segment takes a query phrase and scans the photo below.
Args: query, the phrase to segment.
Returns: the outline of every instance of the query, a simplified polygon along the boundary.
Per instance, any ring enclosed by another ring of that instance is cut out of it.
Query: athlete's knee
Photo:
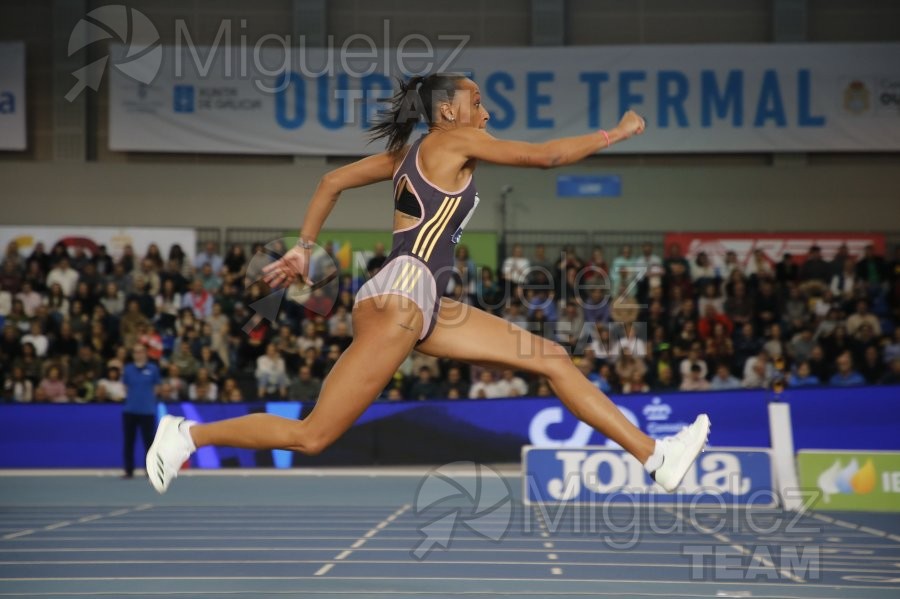
[[[298,441],[298,443],[291,448],[308,456],[316,456],[320,454],[331,445],[332,441],[319,437],[308,437]]]
[[[309,426],[308,421],[300,421],[292,432],[291,449],[310,456],[319,455],[333,443],[334,439],[317,428]]]
[[[308,456],[316,456],[320,454],[331,445],[332,441],[321,437],[312,437],[304,441],[300,449],[300,452]]]

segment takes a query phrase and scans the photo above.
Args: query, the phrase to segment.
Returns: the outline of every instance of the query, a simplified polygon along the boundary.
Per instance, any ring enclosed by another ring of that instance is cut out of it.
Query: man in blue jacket
[[[858,386],[865,385],[866,381],[863,376],[853,369],[853,365],[850,352],[846,351],[839,355],[836,361],[837,371],[832,377],[829,382],[831,386]]]
[[[132,362],[125,366],[122,379],[126,389],[123,414],[124,452],[125,478],[132,478],[135,464],[134,447],[138,430],[140,430],[146,453],[149,449],[155,434],[157,401],[161,380],[160,372],[157,365],[148,361],[146,348],[141,344],[136,344],[132,350]]]

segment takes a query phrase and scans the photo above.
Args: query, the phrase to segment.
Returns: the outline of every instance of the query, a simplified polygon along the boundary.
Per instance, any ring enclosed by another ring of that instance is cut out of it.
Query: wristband
[[[602,133],[606,140],[606,148],[609,148],[611,144],[609,135],[606,131],[601,129],[599,132]]]
[[[313,242],[307,241],[299,237],[295,245],[305,250],[311,250],[313,246]]]

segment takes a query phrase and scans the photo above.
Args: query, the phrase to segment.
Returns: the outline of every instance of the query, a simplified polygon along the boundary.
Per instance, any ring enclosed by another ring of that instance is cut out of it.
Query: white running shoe
[[[153,442],[146,456],[146,468],[150,482],[157,492],[161,494],[165,492],[172,480],[176,478],[180,469],[194,451],[194,449],[179,428],[185,418],[166,415],[161,419]]]
[[[710,428],[710,420],[706,414],[700,414],[692,424],[684,428],[680,432],[673,436],[665,438],[657,442],[662,445],[663,462],[651,475],[654,481],[669,493],[675,491],[698,455],[702,452],[706,445]]]

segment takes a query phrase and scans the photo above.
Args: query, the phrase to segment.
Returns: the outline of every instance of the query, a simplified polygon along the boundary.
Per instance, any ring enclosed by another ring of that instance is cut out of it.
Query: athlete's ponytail
[[[434,123],[434,107],[442,102],[452,101],[457,82],[465,76],[449,73],[437,73],[427,76],[414,76],[407,81],[399,80],[399,91],[391,100],[391,109],[382,113],[382,119],[370,129],[370,141],[387,138],[387,151],[394,152],[403,149],[419,120],[423,119],[430,125]]]

